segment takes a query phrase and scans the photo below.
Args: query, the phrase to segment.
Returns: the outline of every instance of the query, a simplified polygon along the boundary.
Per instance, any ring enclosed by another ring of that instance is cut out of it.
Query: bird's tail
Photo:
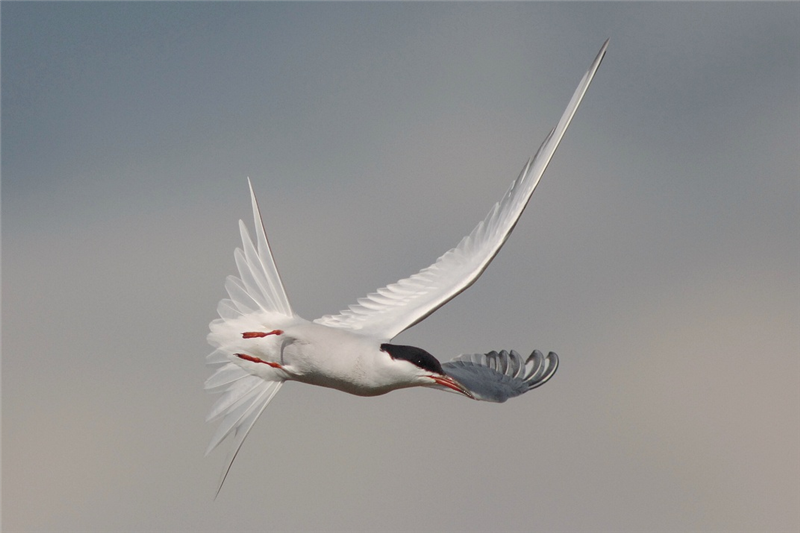
[[[294,315],[270,250],[254,191],[249,181],[255,227],[255,245],[241,219],[239,224],[243,247],[236,250],[234,256],[240,277],[229,276],[225,284],[229,297],[220,301],[218,308],[219,318],[211,322],[208,342],[216,348],[206,359],[208,365],[217,369],[205,383],[206,390],[222,394],[207,417],[207,421],[222,420],[205,453],[209,453],[229,435],[233,434],[233,443],[217,489],[218,494],[235,458],[247,435],[262,412],[282,386],[286,376],[279,366],[271,366],[269,362],[279,362],[281,338],[279,332],[302,319]]]

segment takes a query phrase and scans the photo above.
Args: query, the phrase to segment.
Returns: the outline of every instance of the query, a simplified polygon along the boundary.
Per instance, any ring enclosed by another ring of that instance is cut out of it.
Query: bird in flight
[[[250,189],[256,237],[253,241],[243,221],[238,222],[243,245],[234,254],[240,277],[229,276],[224,284],[229,296],[218,304],[219,318],[211,321],[208,341],[215,349],[206,360],[217,371],[204,383],[207,391],[223,393],[207,415],[207,421],[222,420],[207,449],[207,455],[232,433],[232,447],[217,489],[217,495],[244,440],[261,413],[287,380],[336,389],[359,396],[374,396],[409,387],[433,387],[477,400],[503,402],[544,384],[555,374],[559,357],[551,351],[546,357],[536,349],[527,358],[512,350],[479,354],[462,354],[443,364],[422,348],[392,344],[393,337],[427,317],[476,281],[504,244],[516,224],[565,133],[606,52],[607,40],[578,86],[560,120],[502,198],[472,232],[430,266],[413,275],[359,299],[346,310],[309,321],[297,315],[291,307],[269,246],[251,182]]]

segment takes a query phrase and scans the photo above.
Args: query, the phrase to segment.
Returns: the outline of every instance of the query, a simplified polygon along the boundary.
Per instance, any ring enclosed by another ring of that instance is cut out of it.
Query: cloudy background
[[[800,4],[318,4],[103,4],[2,3],[2,513],[4,531],[796,531],[800,525],[800,279],[800,35]],[[538,191],[503,251],[475,286],[399,339],[441,357],[506,348],[556,350],[562,366],[548,385],[504,405],[484,404],[430,390],[404,390],[371,400],[293,383],[283,388],[250,435],[217,501],[212,499],[226,451],[202,457],[214,427],[203,420],[214,399],[204,393],[206,336],[238,243],[237,219],[250,220],[246,176],[253,178],[273,248],[295,310],[307,318],[338,311],[360,296],[425,267],[472,229],[501,195],[558,118],[605,38],[612,39],[607,56]]]

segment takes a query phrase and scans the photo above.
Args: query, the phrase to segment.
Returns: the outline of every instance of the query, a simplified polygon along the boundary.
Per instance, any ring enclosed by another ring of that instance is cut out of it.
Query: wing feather
[[[469,235],[463,238],[456,248],[449,250],[432,265],[409,277],[369,294],[338,314],[323,316],[314,322],[331,327],[343,328],[387,340],[424,319],[474,283],[496,255],[511,233],[556,150],[603,58],[608,44],[607,40],[589,69],[580,82],[558,124],[548,135],[534,157],[529,160],[503,197]]]
[[[502,403],[508,399],[520,395],[544,384],[554,375],[558,367],[558,356],[552,351],[546,356],[536,349],[525,359],[513,350],[509,352],[504,350],[500,352],[493,351],[486,354],[462,354],[452,360],[442,364],[445,373],[457,381],[471,392],[476,399],[486,401]],[[450,391],[445,387],[440,389]]]

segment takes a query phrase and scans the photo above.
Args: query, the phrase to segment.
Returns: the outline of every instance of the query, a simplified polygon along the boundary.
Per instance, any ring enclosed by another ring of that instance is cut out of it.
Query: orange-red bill
[[[443,376],[431,375],[430,377],[438,384],[444,386],[464,395],[472,399],[475,399],[471,392],[459,383],[452,378],[448,376]]]

